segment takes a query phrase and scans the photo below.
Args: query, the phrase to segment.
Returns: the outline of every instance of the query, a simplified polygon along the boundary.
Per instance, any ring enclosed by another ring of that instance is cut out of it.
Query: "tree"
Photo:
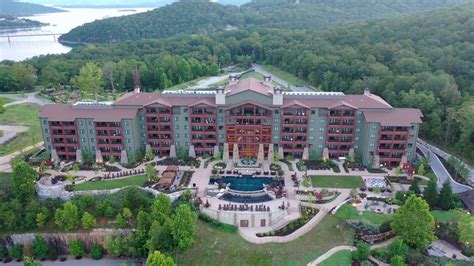
[[[92,245],[90,254],[91,256],[94,260],[98,260],[102,258],[103,254],[103,250],[102,246],[95,244],[93,245]]]
[[[173,222],[170,218],[166,218],[166,221],[162,224],[157,221],[153,221],[150,227],[148,234],[148,239],[146,243],[147,249],[151,251],[156,250],[166,251],[170,251],[173,249],[174,243],[172,231],[173,231]]]
[[[417,195],[421,194],[421,192],[420,188],[418,184],[418,179],[416,178],[415,177],[412,181],[410,186],[409,189],[411,191],[415,194]]]
[[[32,65],[23,63],[18,63],[20,64],[14,64],[13,67],[13,75],[16,80],[18,80],[18,88],[21,89],[26,89],[28,90],[33,89],[36,82],[36,70]]]
[[[396,255],[397,256],[393,256],[390,261],[390,265],[393,266],[405,266],[406,264],[405,265],[405,260],[402,256]]]
[[[149,228],[150,228],[151,222],[149,214],[143,210],[140,210],[137,215],[137,230],[143,232],[148,232]]]
[[[401,175],[401,168],[400,167],[396,167],[394,170],[395,177],[396,175],[397,177]]]
[[[79,75],[73,79],[73,84],[79,88],[82,95],[85,98],[92,94],[95,100],[97,100],[97,96],[103,91],[103,76],[102,71],[96,64],[92,63],[86,63],[80,70]]]
[[[455,207],[454,198],[452,191],[451,185],[448,179],[443,185],[440,191],[439,196],[438,204],[441,209],[445,210],[449,210],[454,208]]]
[[[42,236],[35,236],[35,240],[33,242],[33,253],[35,257],[42,258],[46,258],[48,254],[49,249],[48,245]]]
[[[434,232],[435,223],[434,218],[431,214],[427,202],[421,198],[415,195],[411,195],[406,201],[397,211],[394,216],[391,226],[395,233],[399,235],[402,240],[408,244],[420,249],[423,249],[436,239],[433,232]]]
[[[171,202],[169,198],[163,193],[160,193],[155,199],[151,207],[151,220],[155,220],[159,221],[162,225],[165,220],[166,217],[170,217],[171,213]]]
[[[355,260],[359,261],[363,261],[367,259],[370,255],[370,249],[369,245],[361,241],[357,241],[356,244],[356,250],[352,252],[352,258]]]
[[[81,220],[82,224],[82,227],[87,230],[87,229],[91,229],[95,227],[96,225],[96,220],[94,216],[87,212],[84,212]]]
[[[73,172],[77,173],[79,170],[80,169],[78,164],[76,162],[73,166]]]
[[[122,213],[123,216],[126,221],[127,219],[128,224],[132,225],[132,221],[133,215],[129,208],[125,208],[127,207],[123,208]]]
[[[419,166],[417,171],[418,175],[423,176],[425,175],[425,169],[424,164],[420,164],[420,166]]]
[[[430,180],[427,186],[423,192],[423,196],[431,208],[437,206],[439,197],[437,187],[437,182],[433,180]]]
[[[473,245],[474,243],[474,217],[467,213],[463,212],[462,211],[461,217],[458,223],[458,226],[459,242],[468,245]]]
[[[152,149],[147,149],[146,152],[146,156],[145,156],[148,161],[150,161],[154,159],[155,155]]]
[[[145,171],[148,178],[151,181],[157,182],[157,177],[158,177],[156,168],[150,163],[145,165]]]
[[[175,241],[180,249],[184,250],[188,248],[193,245],[195,240],[195,236],[197,232],[196,221],[197,218],[195,213],[191,209],[188,205],[183,204],[176,209],[176,213],[174,218],[172,234]]]
[[[118,228],[123,228],[127,227],[128,223],[127,222],[121,213],[119,213],[118,215],[117,213],[116,219],[116,223]]]
[[[111,91],[112,89],[112,94],[115,94],[116,90],[115,91],[115,86],[114,82],[115,82],[114,76],[114,72],[116,68],[116,64],[113,62],[106,62],[103,67],[103,72],[109,83],[110,87]]]
[[[71,240],[69,244],[69,254],[77,258],[78,257],[83,257],[85,254],[85,249],[84,244],[82,241],[75,239],[73,240]]]
[[[77,229],[78,225],[79,227],[80,220],[78,207],[74,204],[70,202],[66,202],[64,205],[63,209],[57,209],[55,215],[55,222],[58,226],[67,231],[71,231]]]
[[[115,164],[116,163],[116,159],[114,155],[110,155],[109,159],[108,163],[109,161],[109,164]]]
[[[25,162],[23,161],[15,164],[12,175],[12,192],[15,198],[22,202],[27,202],[31,200],[35,194],[35,189],[36,173],[34,169]]]
[[[159,251],[155,251],[148,256],[146,264],[149,266],[174,266],[176,265],[171,257],[169,257],[163,254]]]
[[[403,242],[404,241],[399,239],[399,240],[396,241],[388,247],[388,251],[392,257],[395,256],[399,256],[405,259],[408,251],[408,246]]]

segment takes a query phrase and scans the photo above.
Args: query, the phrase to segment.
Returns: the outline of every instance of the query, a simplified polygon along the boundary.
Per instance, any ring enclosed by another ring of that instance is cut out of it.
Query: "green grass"
[[[362,215],[360,215],[358,210],[353,207],[349,204],[344,204],[346,205],[341,206],[335,216],[345,220],[360,220],[373,225],[380,225],[385,222],[389,221],[392,219],[392,215],[375,213],[376,212],[366,211],[362,212]]]
[[[311,176],[313,186],[315,187],[330,188],[356,188],[360,187],[364,185],[362,178],[359,176]]]
[[[2,114],[0,114],[0,124],[5,125],[22,125],[30,128],[25,132],[19,133],[15,139],[5,145],[0,145],[0,155],[8,154],[15,151],[31,145],[38,142],[42,141],[42,135],[39,121],[38,116],[40,108],[37,104],[22,104],[5,108],[5,112]]]
[[[245,74],[240,77],[239,80],[242,80],[248,78],[254,78],[258,80],[264,80],[264,76],[261,73],[253,71]],[[282,86],[282,85],[274,81],[272,81],[272,85],[275,86]],[[283,87],[282,87],[283,90],[287,89]]]
[[[346,266],[351,265],[352,262],[351,251],[347,250],[343,250],[335,253],[330,257],[319,264],[317,265],[324,266]]]
[[[9,98],[3,97],[0,96],[0,103],[5,104],[9,103],[14,101],[14,100]]]
[[[435,211],[431,211],[431,214],[439,221],[444,223],[448,222],[452,222],[458,219],[457,215],[456,210],[443,211],[437,210],[433,210]]]
[[[141,175],[137,176],[133,176],[125,178],[119,179],[99,181],[91,181],[79,184],[74,186],[74,191],[95,190],[103,190],[119,188],[130,186],[142,186],[148,179],[146,175]]]
[[[189,249],[177,255],[175,259],[178,265],[304,265],[320,256],[334,246],[349,244],[353,244],[353,231],[344,221],[333,216],[326,216],[314,229],[299,238],[293,241],[286,243],[252,244],[241,238],[238,233],[233,233],[222,232],[211,227],[202,221],[198,221],[198,233],[195,244]]]
[[[301,86],[310,87],[311,89],[311,85],[307,82],[303,80],[300,79],[294,75],[290,73],[273,66],[269,65],[263,65],[264,69],[274,75],[295,86]]]

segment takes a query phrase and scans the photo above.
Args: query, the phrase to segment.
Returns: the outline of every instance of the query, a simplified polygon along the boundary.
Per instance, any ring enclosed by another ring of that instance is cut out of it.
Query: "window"
[[[80,134],[85,134],[85,130],[83,129],[82,128],[80,132],[82,133]]]
[[[52,151],[51,150],[51,146],[48,146],[48,150]]]
[[[141,128],[144,129],[145,129],[145,125],[141,125]]]
[[[372,125],[372,129],[377,129],[377,125]]]
[[[49,129],[45,129],[45,133],[49,133]]]
[[[310,127],[310,131],[314,131],[314,128],[312,127]]]
[[[319,143],[318,148],[322,149],[323,147],[324,146],[320,144]]]
[[[177,121],[179,121],[179,117],[177,116],[175,116],[174,120]]]
[[[356,132],[360,132],[360,128],[356,128]]]
[[[223,113],[223,109],[221,109],[223,108],[219,109],[219,113]]]
[[[219,138],[222,138],[220,139],[224,138],[223,134],[219,134]]]
[[[312,140],[315,138],[313,136],[309,136],[309,139]]]
[[[311,118],[310,123],[314,123],[314,119],[312,119]]]
[[[93,138],[91,138],[91,142],[94,143],[95,141],[95,139]]]
[[[223,126],[219,126],[219,130],[223,130]]]
[[[325,130],[326,129],[322,127],[321,129],[320,127],[320,132],[324,132]]]
[[[84,142],[87,140],[84,138],[82,138],[81,141]]]
[[[140,116],[140,120],[143,121],[144,121],[144,116]]]
[[[90,134],[94,134],[94,130],[90,129]]]
[[[130,143],[130,138],[126,138],[126,143]]]
[[[354,148],[357,149],[359,148],[358,145],[355,145]]]
[[[92,121],[90,119],[88,122],[88,125],[92,125]]]
[[[324,136],[320,136],[319,138],[320,140],[324,140]]]
[[[46,125],[47,125],[47,120],[43,120],[43,124]]]
[[[279,114],[279,110],[275,110],[274,112],[275,114]]]
[[[315,110],[311,110],[311,114],[315,115],[314,114],[317,112]]]
[[[221,117],[219,117],[219,122],[223,122],[223,118]]]
[[[81,125],[83,125],[83,121],[81,119],[79,122],[79,125],[83,126]]]
[[[179,125],[175,125],[175,129],[178,130],[179,129]]]
[[[358,111],[357,114],[360,115],[362,114],[362,111]]]
[[[371,138],[375,138],[375,134],[371,134]]]
[[[369,146],[371,147],[375,147],[375,145],[372,141]]]
[[[358,135],[357,137],[356,135],[355,140],[358,141],[359,139]]]
[[[146,137],[146,134],[144,133],[142,133],[142,137]]]
[[[130,130],[125,130],[125,134],[128,135],[130,134]]]
[[[278,140],[280,138],[278,136],[274,136],[274,139]]]
[[[188,121],[188,117],[186,117],[188,116],[184,117],[185,121]]]
[[[187,130],[188,130],[188,126],[186,125],[184,125],[184,129]]]
[[[178,138],[179,138],[179,134],[176,134],[175,137]]]
[[[280,129],[278,127],[274,127],[274,130],[277,131]]]
[[[360,118],[359,120],[358,118],[357,123],[360,124],[361,122]]]
[[[48,138],[47,136],[46,141],[49,142],[50,140],[49,136]]]
[[[185,146],[189,146],[189,142],[185,142]]]
[[[92,146],[92,150],[96,150],[95,146]],[[84,149],[86,149],[85,147]]]
[[[184,138],[189,138],[189,135],[187,134],[183,135],[186,137]]]
[[[129,126],[129,121],[125,121],[125,126]]]
[[[320,120],[321,123],[325,123],[325,120],[323,119]]]

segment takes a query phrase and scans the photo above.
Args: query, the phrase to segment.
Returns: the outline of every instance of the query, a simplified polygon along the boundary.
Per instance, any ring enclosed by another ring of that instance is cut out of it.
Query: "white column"
[[[224,143],[223,158],[224,161],[228,161],[230,159],[229,156],[230,158],[229,153],[229,147],[228,143]]]
[[[126,150],[122,150],[121,153],[120,163],[123,164],[128,164],[128,156]]]
[[[258,162],[262,163],[264,160],[264,148],[263,144],[259,144],[258,152],[257,157]]]
[[[176,158],[176,147],[174,144],[170,146],[170,153],[169,157],[174,158]]]
[[[81,149],[77,149],[76,152],[76,162],[81,163],[82,161],[82,154]]]
[[[308,160],[309,158],[309,154],[308,147],[305,147],[303,151],[302,159],[304,160]]]
[[[239,150],[238,145],[239,144],[235,143],[233,145],[233,161],[238,163],[240,159],[239,154]]]
[[[270,164],[273,163],[274,159],[273,161],[274,157],[274,146],[273,144],[269,144],[268,155],[267,159]]]
[[[194,145],[190,145],[189,150],[189,157],[193,158],[197,157],[196,156]]]

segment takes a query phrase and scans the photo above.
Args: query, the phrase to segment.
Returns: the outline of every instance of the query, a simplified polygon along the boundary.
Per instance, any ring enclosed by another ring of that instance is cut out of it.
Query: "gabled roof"
[[[94,109],[90,108],[82,109],[75,108],[71,105],[61,104],[46,104],[41,110],[39,117],[42,118],[48,118],[49,121],[74,121],[77,119],[92,119],[96,122],[119,122],[123,119],[133,119],[137,116],[138,108],[122,108]]]
[[[208,99],[203,99],[198,101],[194,103],[193,102],[190,106],[189,104],[189,107],[198,106],[196,105],[201,105],[201,104],[213,107],[217,107],[217,106],[214,101],[212,101]]]
[[[225,110],[233,109],[233,108],[248,104],[257,106],[265,109],[271,110],[273,109],[269,106],[264,105],[251,101],[243,101],[245,102],[241,102],[237,104],[231,105],[233,106],[228,106]]]
[[[246,78],[248,79],[241,80],[234,84],[230,85],[228,85],[225,89],[226,96],[229,96],[244,92],[245,91],[252,91],[268,96],[272,96],[273,94],[273,87],[270,85],[266,84],[262,81],[258,80],[254,78]]]
[[[470,212],[474,214],[474,189],[473,189],[460,193],[459,194],[464,204],[470,211]]]
[[[346,102],[341,100],[341,101],[334,102],[334,103],[328,106],[328,109],[333,109],[339,107],[344,106],[354,109],[359,109],[353,105],[349,104]]]
[[[292,101],[285,102],[282,106],[282,108],[285,108],[297,105],[298,106],[304,107],[305,108],[310,109],[310,107],[301,102],[297,100],[290,100]]]
[[[371,123],[373,122],[378,123],[382,126],[411,126],[411,124],[421,124],[423,115],[419,109],[409,108],[393,108],[395,109],[383,110],[372,110],[364,112],[364,116],[367,122]]]

